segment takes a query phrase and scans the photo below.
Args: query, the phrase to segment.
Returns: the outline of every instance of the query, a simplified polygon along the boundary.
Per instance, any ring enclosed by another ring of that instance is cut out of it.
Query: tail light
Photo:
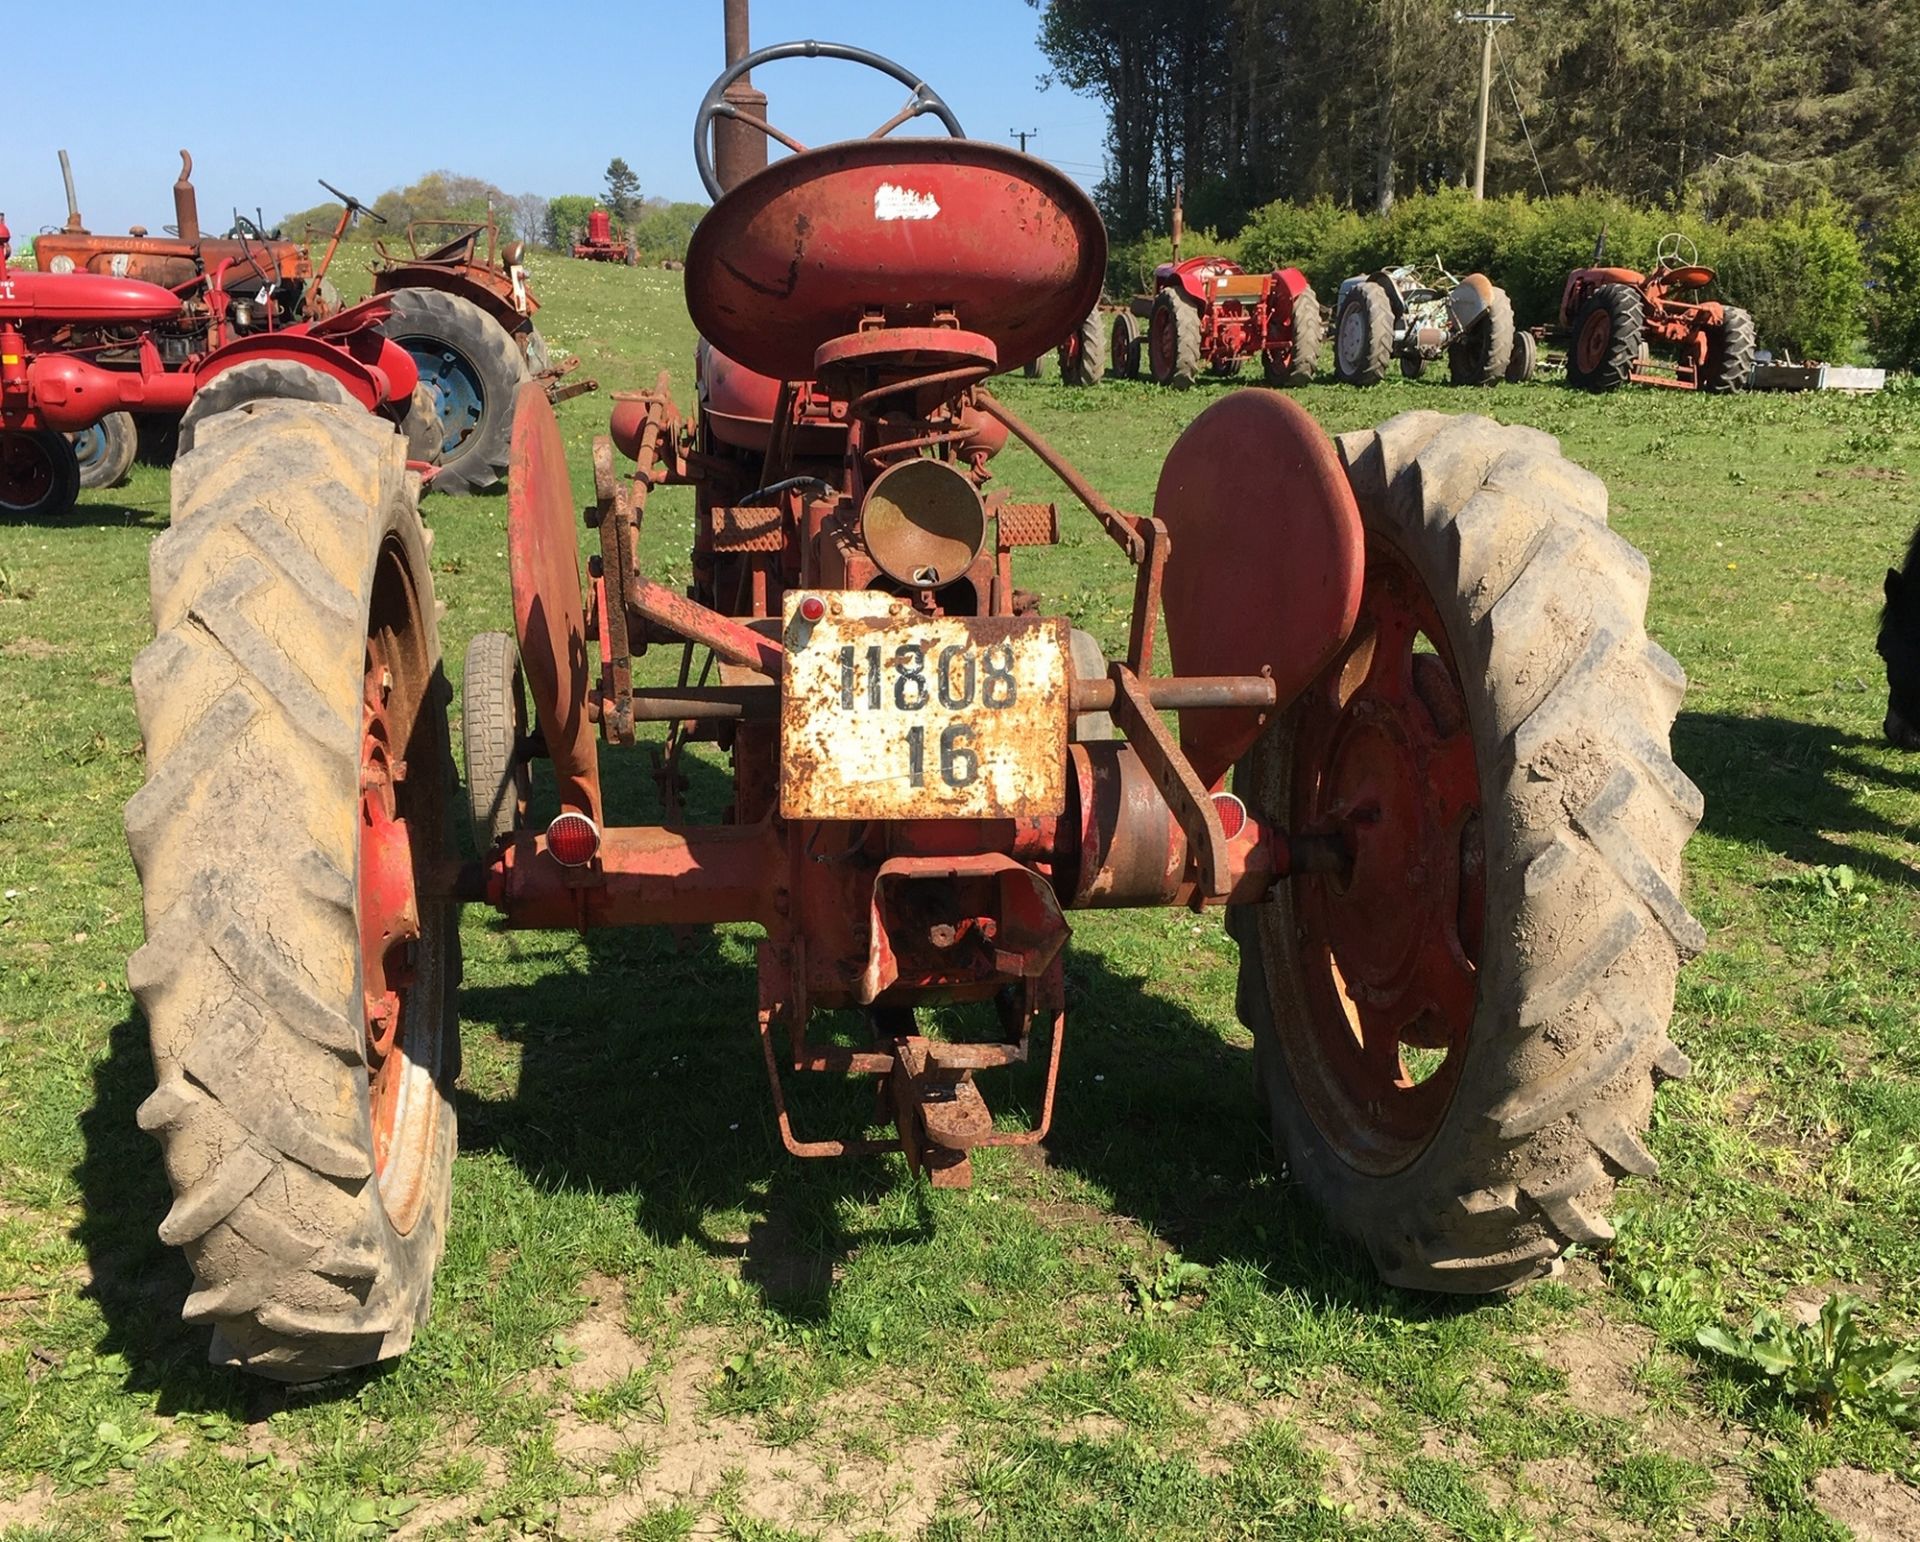
[[[562,865],[573,867],[584,866],[593,860],[599,849],[601,833],[594,821],[585,814],[575,810],[564,810],[549,824],[547,831],[548,852]]]
[[[1240,834],[1248,822],[1248,812],[1243,802],[1234,794],[1226,792],[1212,794],[1212,802],[1221,824],[1225,838],[1231,840]]]

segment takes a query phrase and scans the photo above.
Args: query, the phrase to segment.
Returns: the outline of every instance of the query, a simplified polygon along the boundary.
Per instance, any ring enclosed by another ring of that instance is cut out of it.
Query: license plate
[[[1064,619],[927,617],[887,595],[864,591],[818,592],[825,614],[809,623],[800,612],[806,592],[788,592],[785,602],[779,812],[788,819],[1006,818],[1055,816],[1064,810],[1070,683],[1068,628]]]

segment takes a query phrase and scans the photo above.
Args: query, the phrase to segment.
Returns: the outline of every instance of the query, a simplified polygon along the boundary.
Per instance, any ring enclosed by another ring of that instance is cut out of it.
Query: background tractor
[[[1406,265],[1346,279],[1341,283],[1334,312],[1335,376],[1349,385],[1377,385],[1385,376],[1390,360],[1398,359],[1405,378],[1419,379],[1430,362],[1446,357],[1452,384],[1477,386],[1530,379],[1537,359],[1535,339],[1525,333],[1516,338],[1512,309],[1507,294],[1479,272],[1459,281],[1435,260],[1431,270]]]
[[[1236,376],[1250,357],[1259,356],[1266,382],[1275,386],[1304,384],[1311,378],[1319,356],[1323,319],[1306,276],[1292,267],[1255,275],[1228,258],[1204,255],[1159,265],[1152,295],[1136,297],[1113,315],[1106,348],[1112,371],[1121,378],[1135,378],[1144,366],[1156,382],[1186,390],[1205,368],[1222,377]],[[1091,338],[1082,337],[1082,348],[1092,348]]]
[[[1604,266],[1606,233],[1603,229],[1595,247],[1594,265],[1571,272],[1559,306],[1559,322],[1569,335],[1567,366],[1569,383],[1596,392],[1612,391],[1629,382],[1724,394],[1748,389],[1755,364],[1756,330],[1749,312],[1714,300],[1680,300],[1678,294],[1699,291],[1715,282],[1714,270],[1699,264],[1695,243],[1676,231],[1661,238],[1651,272]],[[1656,363],[1651,349],[1657,344],[1672,355],[1670,362]]]
[[[185,1315],[212,1328],[215,1359],[296,1380],[401,1353],[426,1315],[448,1215],[458,1055],[458,906],[485,903],[512,929],[754,924],[758,985],[738,1003],[787,1150],[804,1159],[896,1153],[935,1186],[965,1185],[975,1152],[1045,1139],[1062,1065],[1070,914],[1115,906],[1226,912],[1261,1094],[1291,1175],[1399,1286],[1501,1291],[1550,1272],[1566,1247],[1604,1243],[1614,1182],[1655,1165],[1642,1141],[1656,1078],[1686,1069],[1666,1033],[1676,969],[1701,936],[1679,897],[1681,849],[1702,809],[1666,746],[1685,677],[1645,633],[1646,561],[1605,527],[1606,490],[1539,432],[1421,412],[1333,441],[1280,392],[1239,390],[1210,405],[1170,447],[1149,513],[1118,509],[986,387],[994,372],[1058,346],[1096,306],[1107,240],[1091,200],[1053,167],[1001,144],[970,141],[940,95],[902,65],[847,45],[795,42],[748,54],[741,48],[698,109],[695,161],[714,199],[686,258],[686,303],[702,337],[689,416],[660,382],[621,397],[591,454],[587,563],[559,423],[536,385],[517,392],[508,519],[513,629],[475,637],[463,680],[466,798],[479,858],[461,861],[451,830],[457,795],[427,539],[397,444],[361,414],[306,400],[243,403],[181,458],[171,526],[152,546],[155,637],[132,670],[149,775],[125,812],[147,923],[128,975],[149,1023],[157,1083],[138,1118],[159,1140],[176,1198],[160,1229],[196,1272]],[[1059,477],[1133,574],[1134,604],[1118,657],[1015,582],[1024,549],[1060,539],[1060,511],[997,485],[995,455],[1014,437]],[[795,56],[861,62],[908,86],[908,103],[869,137],[806,150],[740,100],[749,70]],[[892,1133],[803,1131],[806,1080],[871,1078]],[[695,528],[686,586],[660,584],[644,538],[654,489],[691,486]],[[680,805],[681,754],[699,738],[731,760],[724,813],[702,820]],[[601,753],[656,746],[664,818],[627,823],[636,778],[602,774]],[[1009,1067],[1042,1064],[1029,1124],[996,1121],[985,1099]],[[774,133],[794,152],[768,165],[741,144]],[[925,113],[951,137],[885,137]]]
[[[608,211],[596,208],[590,211],[585,228],[574,230],[570,253],[575,259],[617,263],[633,267],[637,262],[637,249],[630,231],[616,227]]]

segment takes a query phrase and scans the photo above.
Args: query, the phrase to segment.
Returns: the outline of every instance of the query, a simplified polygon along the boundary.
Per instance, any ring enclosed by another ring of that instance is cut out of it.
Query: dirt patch
[[[1567,1376],[1567,1400],[1586,1412],[1637,1422],[1646,1412],[1646,1399],[1635,1383],[1635,1372],[1655,1342],[1655,1336],[1647,1329],[1610,1321],[1591,1309],[1583,1311],[1573,1323],[1548,1338],[1523,1339],[1519,1343]]]
[[[1823,478],[1839,478],[1878,481],[1905,481],[1908,475],[1904,469],[1891,467],[1862,465],[1840,469],[1815,471],[1815,476]]]
[[[1850,1528],[1859,1542],[1909,1542],[1920,1536],[1920,1491],[1896,1477],[1848,1466],[1828,1469],[1817,1475],[1812,1484],[1813,1497],[1824,1515]]]
[[[591,1302],[587,1313],[562,1335],[563,1342],[582,1357],[569,1368],[568,1378],[576,1392],[592,1392],[615,1384],[648,1365],[646,1350],[625,1332],[626,1298],[621,1283],[603,1275],[591,1275],[580,1285],[581,1294]]]
[[[0,648],[0,656],[33,660],[48,660],[69,651],[66,647],[35,637],[23,636],[13,639]]]
[[[17,1528],[29,1530],[39,1525],[45,1518],[54,1496],[54,1491],[51,1479],[43,1477],[22,1493],[11,1498],[0,1498],[0,1532]]]
[[[1618,1521],[1599,1508],[1593,1472],[1586,1464],[1571,1456],[1533,1460],[1522,1464],[1512,1498],[1515,1507],[1528,1522],[1551,1528],[1546,1534],[1573,1542],[1609,1538],[1619,1534]]]

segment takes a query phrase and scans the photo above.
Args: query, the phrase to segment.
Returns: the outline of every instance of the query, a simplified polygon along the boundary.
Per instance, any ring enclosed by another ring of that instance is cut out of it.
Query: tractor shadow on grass
[[[83,501],[56,518],[38,519],[0,515],[0,529],[19,529],[36,528],[51,531],[82,528],[139,528],[157,531],[168,526],[170,516],[167,507],[142,506],[117,501],[107,502]]]
[[[1906,794],[1920,794],[1920,758],[1909,771],[1885,764],[1891,751],[1884,742],[1825,725],[1778,718],[1682,712],[1673,729],[1673,756],[1701,788],[1706,805],[1700,829],[1728,840],[1769,849],[1788,861],[1809,866],[1847,865],[1888,883],[1912,884],[1920,874],[1915,866],[1862,845],[1856,838],[1867,835],[1891,842],[1912,842],[1915,831],[1874,810],[1860,797],[1859,782]]]

